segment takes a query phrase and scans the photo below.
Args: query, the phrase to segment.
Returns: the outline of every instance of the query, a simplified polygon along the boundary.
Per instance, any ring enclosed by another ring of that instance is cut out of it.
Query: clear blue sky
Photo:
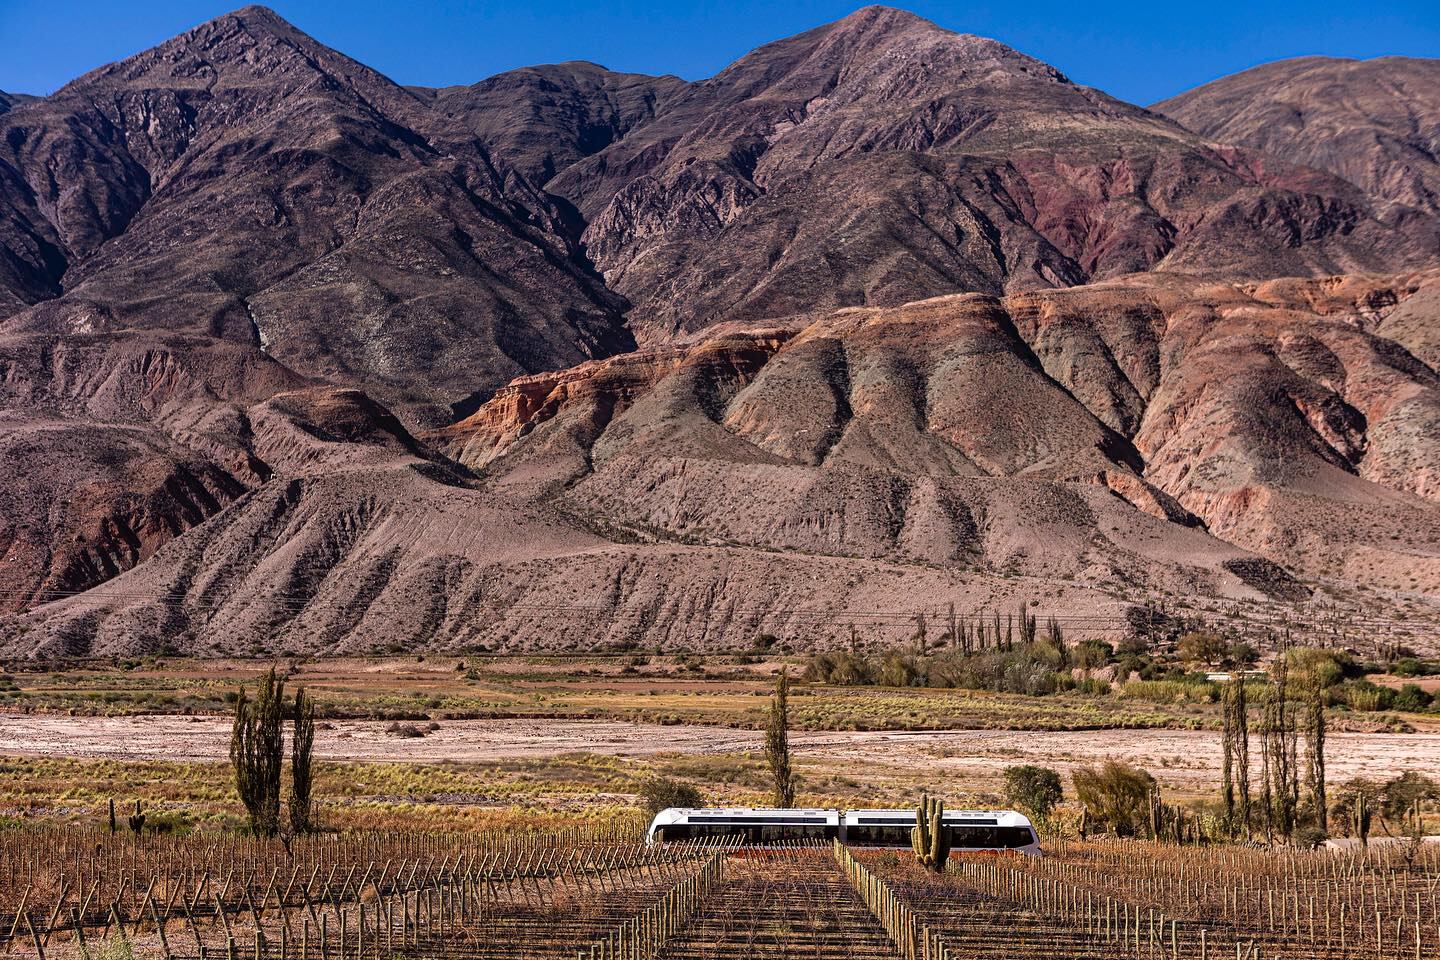
[[[270,6],[307,33],[403,83],[429,85],[467,84],[512,67],[585,58],[618,70],[677,74],[690,80],[709,76],[754,46],[842,17],[863,4],[852,2],[680,3],[554,0],[540,3],[467,3],[445,0],[387,3],[376,0],[275,0]],[[898,4],[951,29],[994,37],[1058,67],[1074,79],[1136,103],[1149,103],[1214,78],[1267,61],[1306,54],[1359,57],[1387,55],[1440,56],[1440,0],[1405,2],[1244,2],[1192,0],[1102,4],[1040,0],[1010,0],[1004,3],[912,2]],[[45,94],[85,71],[144,49],[243,3],[206,0],[0,0],[0,90]]]

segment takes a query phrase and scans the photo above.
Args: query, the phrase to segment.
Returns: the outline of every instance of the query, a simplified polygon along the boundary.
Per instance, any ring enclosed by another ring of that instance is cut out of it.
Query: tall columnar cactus
[[[1368,845],[1368,838],[1370,831],[1372,817],[1367,798],[1363,793],[1356,793],[1352,813],[1352,831],[1361,841],[1363,845]]]
[[[114,798],[109,798],[109,815],[108,820],[109,832],[114,835],[118,829],[116,810]]]
[[[927,869],[936,872],[944,872],[950,850],[950,843],[948,834],[943,825],[943,801],[938,798],[923,796],[917,811],[917,825],[912,831],[912,846],[918,861]]]
[[[140,834],[143,830],[147,818],[142,809],[141,802],[138,798],[135,802],[135,813],[127,818],[127,822],[133,833]]]

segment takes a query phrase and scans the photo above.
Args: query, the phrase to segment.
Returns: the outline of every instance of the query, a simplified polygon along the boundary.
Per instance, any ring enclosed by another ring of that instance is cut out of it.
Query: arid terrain
[[[34,95],[0,92],[0,953],[22,960],[426,960],[883,960],[1086,960],[1146,954],[1185,960],[1423,960],[1440,948],[1440,59],[1303,57],[1257,65],[1147,106],[1126,102],[1012,46],[881,5],[760,45],[706,78],[616,72],[591,61],[538,64],[437,88],[383,75],[261,6],[244,6]],[[501,11],[544,40],[601,44],[562,8]]]
[[[1061,70],[988,38],[953,33],[906,12],[878,6],[756,49],[706,81],[619,74],[587,62],[537,66],[442,90],[404,86],[319,43],[264,7],[245,7],[41,96],[0,99],[0,457],[0,650],[9,656],[342,654],[431,648],[457,652],[746,649],[763,634],[801,649],[900,642],[950,610],[974,622],[1025,604],[1079,636],[1117,637],[1136,604],[1188,605],[1219,626],[1263,643],[1282,632],[1433,652],[1440,615],[1440,210],[1434,201],[1434,60],[1293,61],[1222,79],[1147,110],[1070,81]]]
[[[1095,731],[973,730],[855,732],[796,732],[790,741],[798,761],[811,770],[844,771],[877,792],[890,792],[897,781],[928,783],[947,793],[999,792],[1004,767],[1027,763],[1050,766],[1067,775],[1075,768],[1118,756],[1155,773],[1168,788],[1190,796],[1213,790],[1220,777],[1220,743],[1215,731],[1143,730],[1109,731],[1098,737]],[[324,761],[467,765],[588,755],[631,760],[760,755],[762,733],[721,727],[552,719],[446,721],[422,737],[396,737],[382,721],[336,721],[327,723],[317,743],[317,756]],[[231,721],[222,717],[164,716],[88,718],[0,715],[0,756],[126,761],[221,762],[227,758]],[[1427,774],[1440,764],[1440,731],[1407,734],[1335,733],[1327,741],[1328,773],[1342,781],[1361,776],[1384,780],[1408,771]]]
[[[346,824],[433,817],[458,825],[551,812],[595,817],[632,809],[642,783],[654,774],[683,778],[712,803],[756,803],[766,796],[761,734],[779,661],[734,665],[719,657],[698,666],[658,659],[637,670],[628,658],[497,658],[468,662],[413,658],[323,659],[289,668],[289,683],[304,685],[321,707],[315,748],[333,817]],[[1158,703],[1118,691],[1104,698],[1079,693],[1032,697],[961,690],[836,687],[800,682],[790,700],[791,743],[805,794],[818,804],[910,803],[925,789],[976,805],[1001,802],[1005,767],[1028,763],[1051,767],[1068,779],[1075,769],[1119,757],[1152,773],[1171,797],[1208,801],[1220,781],[1221,740],[1218,704],[1175,694]],[[0,815],[85,820],[117,792],[196,821],[224,823],[235,815],[227,796],[231,700],[240,683],[252,685],[267,666],[263,661],[180,660],[157,664],[72,664],[60,669],[15,674],[0,713],[0,759],[11,785],[0,793]],[[1338,785],[1358,777],[1381,783],[1408,771],[1425,774],[1440,763],[1440,714],[1363,713],[1332,711],[1327,748],[1329,776]]]

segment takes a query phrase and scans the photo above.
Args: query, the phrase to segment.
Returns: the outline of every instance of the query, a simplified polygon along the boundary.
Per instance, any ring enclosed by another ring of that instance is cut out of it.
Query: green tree
[[[772,700],[765,740],[765,757],[771,774],[773,806],[777,808],[792,808],[795,804],[795,789],[788,738],[788,692],[789,684],[787,668],[782,667],[777,679],[776,690]]]
[[[1218,666],[1224,663],[1229,654],[1230,646],[1222,637],[1210,631],[1193,631],[1181,636],[1178,645],[1178,656],[1185,661],[1199,663],[1211,666]]]
[[[640,798],[642,807],[651,818],[662,810],[672,808],[696,808],[704,805],[700,791],[692,784],[673,778],[655,776],[644,782],[640,790]]]
[[[1114,655],[1114,648],[1108,643],[1103,640],[1091,638],[1080,641],[1072,650],[1072,657],[1075,666],[1085,670],[1090,670],[1102,668],[1110,662]]]
[[[1325,753],[1326,735],[1325,695],[1323,687],[1312,683],[1308,690],[1302,719],[1307,747],[1307,783],[1311,808],[1316,828],[1321,836],[1328,835],[1328,808]]]
[[[301,686],[295,693],[291,749],[292,784],[289,799],[289,812],[291,827],[296,834],[308,833],[312,828],[313,747],[315,730],[314,703]]]
[[[1086,767],[1076,769],[1072,777],[1076,796],[1083,806],[1088,824],[1105,825],[1118,836],[1134,836],[1142,832],[1148,820],[1152,791],[1155,785],[1154,778],[1145,771],[1111,758],[1098,769]]]
[[[1385,785],[1370,779],[1356,777],[1346,782],[1330,793],[1329,821],[1333,831],[1338,828],[1343,829],[1348,836],[1357,836],[1356,810],[1363,810],[1367,823],[1371,813],[1382,804],[1386,790]]]
[[[1026,812],[1038,820],[1045,820],[1063,798],[1063,787],[1059,774],[1052,769],[1033,765],[1008,766],[1004,772],[1007,803]]]
[[[248,699],[242,687],[236,703],[230,753],[237,791],[246,809],[252,830],[257,836],[272,837],[279,833],[281,776],[283,757],[283,735],[282,731],[284,684],[272,667],[261,680],[254,700]]]
[[[1421,712],[1429,708],[1433,701],[1433,697],[1417,684],[1412,683],[1401,686],[1395,695],[1393,702],[1394,709],[1411,712]]]
[[[1423,804],[1430,801],[1440,800],[1440,786],[1431,778],[1413,771],[1408,771],[1388,782],[1383,786],[1384,812],[1387,818],[1401,820],[1408,816],[1417,802]]]
[[[1259,662],[1260,655],[1255,645],[1242,641],[1231,645],[1228,652],[1229,659],[1240,668],[1252,666]]]

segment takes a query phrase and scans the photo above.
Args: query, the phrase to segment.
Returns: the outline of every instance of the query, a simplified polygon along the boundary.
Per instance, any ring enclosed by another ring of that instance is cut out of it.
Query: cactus
[[[948,834],[943,825],[943,801],[938,798],[932,799],[922,794],[922,799],[917,811],[917,825],[912,831],[912,846],[917,859],[926,869],[936,872],[944,872],[950,851],[950,844]]]
[[[109,817],[108,824],[110,833],[114,834],[118,831],[116,811],[114,799],[110,797],[109,804]]]
[[[138,799],[135,802],[135,813],[127,818],[128,824],[133,833],[140,834],[143,830],[146,819],[146,815],[142,812],[141,803]],[[113,809],[113,800],[112,802],[112,811]]]
[[[1363,846],[1368,846],[1368,839],[1372,818],[1367,799],[1363,793],[1356,793],[1352,814],[1352,831],[1361,841]]]
[[[1087,807],[1082,807],[1078,824],[1077,830],[1080,840],[1084,841],[1087,839],[1089,823],[1089,812]]]

